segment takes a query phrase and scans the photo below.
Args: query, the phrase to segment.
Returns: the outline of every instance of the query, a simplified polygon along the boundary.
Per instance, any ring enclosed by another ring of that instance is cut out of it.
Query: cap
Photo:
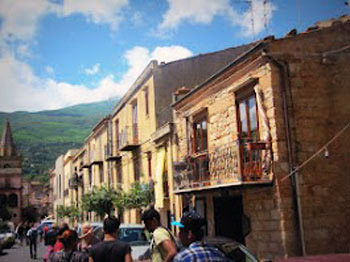
[[[188,211],[183,214],[180,221],[175,221],[171,222],[171,225],[180,227],[181,228],[194,230],[192,229],[199,229],[206,224],[206,222],[197,212],[193,211]]]

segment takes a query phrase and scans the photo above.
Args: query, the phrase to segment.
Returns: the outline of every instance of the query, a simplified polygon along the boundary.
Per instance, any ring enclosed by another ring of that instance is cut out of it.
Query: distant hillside
[[[82,146],[85,138],[90,134],[94,125],[98,123],[102,118],[110,113],[115,105],[118,99],[114,98],[106,101],[86,104],[82,104],[57,110],[42,111],[33,113],[28,112],[0,113],[0,127],[1,135],[4,122],[6,118],[10,119],[15,142],[22,154],[23,162],[23,171],[24,177],[42,181],[48,181],[48,170],[53,167],[56,159],[59,155],[64,153],[71,148],[78,148]]]

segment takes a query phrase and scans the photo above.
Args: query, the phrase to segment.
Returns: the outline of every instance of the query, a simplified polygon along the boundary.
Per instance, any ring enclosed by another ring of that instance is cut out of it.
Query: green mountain
[[[6,113],[0,112],[0,130],[2,135],[2,130],[6,118],[10,119],[14,139],[18,149],[21,151],[23,163],[22,164],[24,177],[29,179],[47,182],[49,169],[53,167],[56,159],[60,154],[64,154],[68,149],[82,147],[85,138],[89,135],[93,128],[102,118],[110,113],[118,100],[118,98],[114,98],[106,101],[86,104],[81,104],[57,110],[42,111],[33,113],[20,111],[12,113]]]

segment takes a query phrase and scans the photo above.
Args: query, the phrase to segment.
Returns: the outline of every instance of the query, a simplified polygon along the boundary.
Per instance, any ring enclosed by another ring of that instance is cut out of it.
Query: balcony
[[[270,168],[266,169],[272,163],[266,163],[266,161],[272,162],[266,158],[266,147],[256,143],[253,145],[243,145],[232,144],[228,146],[223,146],[210,153],[204,152],[186,157],[185,161],[174,163],[174,192],[178,194],[227,187],[236,187],[249,185],[268,184],[272,184],[272,176]],[[245,153],[249,150],[253,153],[253,157],[247,158]]]
[[[121,131],[120,135],[120,139],[119,141],[120,145],[119,150],[122,151],[132,151],[138,149],[140,145],[139,143],[137,126],[135,126],[132,128],[128,126]]]
[[[99,151],[100,150],[95,150],[97,151],[90,151],[90,166],[95,165],[101,165],[103,164],[103,160],[102,155]]]
[[[74,176],[68,180],[68,185],[70,189],[76,189],[83,184],[82,177],[81,175],[80,177],[76,174],[74,174]]]
[[[108,161],[116,161],[121,160],[122,157],[121,156],[119,152],[119,150],[118,149],[116,153],[115,151],[113,155],[113,147],[112,143],[107,143],[109,144],[105,145],[105,159]]]

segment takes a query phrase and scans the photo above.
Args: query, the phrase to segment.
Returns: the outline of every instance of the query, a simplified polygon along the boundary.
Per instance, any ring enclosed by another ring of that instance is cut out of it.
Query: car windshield
[[[118,234],[120,240],[126,242],[127,242],[131,245],[141,245],[148,244],[148,241],[145,233],[143,228],[120,228]]]

